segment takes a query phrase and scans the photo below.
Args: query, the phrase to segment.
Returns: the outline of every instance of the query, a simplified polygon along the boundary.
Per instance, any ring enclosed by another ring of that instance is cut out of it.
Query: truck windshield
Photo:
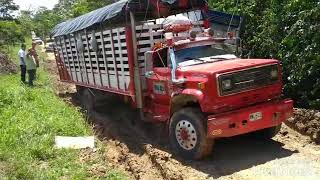
[[[175,52],[176,62],[178,66],[182,66],[198,64],[208,62],[215,62],[212,60],[210,61],[210,59],[216,59],[226,60],[231,59],[236,57],[232,54],[234,54],[232,49],[222,45],[208,45],[204,46],[200,46],[183,49],[176,51]],[[224,58],[223,55],[227,55]],[[191,62],[186,62],[188,61],[193,61]],[[217,57],[219,58],[215,58],[215,56]]]

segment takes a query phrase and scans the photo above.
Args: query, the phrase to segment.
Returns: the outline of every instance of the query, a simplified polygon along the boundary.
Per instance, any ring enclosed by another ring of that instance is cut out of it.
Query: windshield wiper
[[[205,62],[207,61],[199,58],[186,57],[185,59],[188,60],[195,60],[203,62]]]
[[[209,59],[218,59],[219,60],[220,59],[225,60],[229,60],[230,58],[216,57],[212,57]]]
[[[210,57],[210,59],[214,59],[223,60],[229,60],[238,58],[236,57],[221,57],[224,55],[220,55],[216,56]]]

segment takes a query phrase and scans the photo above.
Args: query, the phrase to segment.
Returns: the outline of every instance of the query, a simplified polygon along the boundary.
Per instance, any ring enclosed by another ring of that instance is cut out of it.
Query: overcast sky
[[[15,3],[20,6],[20,10],[28,10],[29,8],[34,9],[35,9],[41,6],[48,7],[46,8],[51,9],[55,6],[54,5],[58,3],[58,0],[14,0]]]

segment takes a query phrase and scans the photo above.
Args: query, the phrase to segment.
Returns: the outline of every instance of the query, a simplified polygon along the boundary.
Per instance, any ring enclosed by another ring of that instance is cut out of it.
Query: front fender
[[[181,94],[186,95],[190,95],[195,97],[200,104],[202,103],[204,99],[204,95],[203,92],[197,89],[184,89],[181,93]]]
[[[170,113],[171,115],[178,110],[190,104],[190,103],[199,105],[201,109],[204,107],[202,107],[204,100],[204,95],[202,91],[195,89],[184,89],[184,90],[178,93],[173,93],[172,96],[170,106],[171,106],[170,111]]]

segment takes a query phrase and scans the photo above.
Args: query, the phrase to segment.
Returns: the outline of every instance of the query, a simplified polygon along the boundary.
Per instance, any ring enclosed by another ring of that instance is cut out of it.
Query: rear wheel
[[[95,98],[93,94],[91,89],[89,88],[77,86],[77,92],[79,96],[80,103],[82,107],[86,112],[88,117],[92,116],[92,114],[95,108]]]
[[[185,108],[173,114],[170,124],[169,129],[169,134],[170,144],[173,150],[177,155],[181,156],[186,159],[191,159],[198,160],[203,158],[211,154],[214,141],[213,139],[208,139],[207,136],[206,120],[200,110],[193,108]]]

